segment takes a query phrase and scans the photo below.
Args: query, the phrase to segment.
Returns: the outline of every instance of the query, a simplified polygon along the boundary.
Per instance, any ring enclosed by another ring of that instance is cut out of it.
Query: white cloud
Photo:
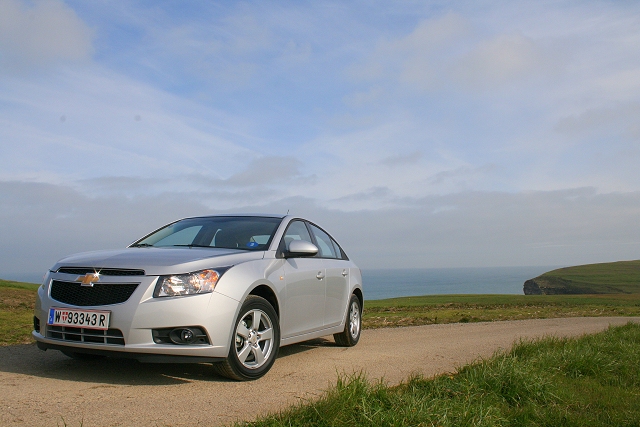
[[[201,205],[216,210],[231,209],[239,205],[261,204],[265,205],[274,201],[284,199],[308,190],[317,184],[317,176],[303,173],[300,169],[302,163],[293,157],[264,156],[253,160],[243,169],[227,178],[218,178],[205,172],[189,174],[172,174],[162,178],[149,178],[141,176],[106,176],[76,181],[70,186],[84,197],[95,198],[123,197],[130,201],[137,198],[162,197],[173,194],[191,195]]]
[[[302,162],[295,158],[290,156],[284,157],[266,156],[254,160],[247,166],[246,170],[230,177],[226,182],[231,185],[243,186],[260,185],[266,185],[274,183],[284,183],[288,184],[292,181],[296,180],[302,183],[308,183],[313,180],[313,177],[306,177],[301,174],[300,170],[302,166]]]
[[[486,175],[496,172],[496,165],[486,165],[484,166],[476,167],[462,166],[452,170],[447,170],[439,172],[429,178],[429,182],[433,185],[442,184],[448,182],[452,182],[456,185],[460,185],[464,188],[474,188],[473,182],[481,179]]]
[[[502,34],[491,39],[482,41],[469,53],[460,59],[458,63],[454,65],[454,75],[462,83],[471,88],[490,88],[511,83],[518,80],[523,80],[544,72],[547,64],[552,62],[541,48],[532,40],[519,34]]]
[[[353,78],[366,80],[382,80],[390,77],[399,79],[422,88],[431,87],[440,78],[441,58],[450,55],[450,50],[454,48],[470,34],[471,30],[469,21],[458,14],[449,13],[442,17],[423,20],[407,35],[393,39],[386,38],[379,40],[375,49],[367,60],[353,66],[350,71]]]
[[[392,155],[381,160],[380,164],[391,167],[400,167],[415,164],[421,160],[423,156],[420,151],[416,151],[406,154]]]
[[[30,3],[17,0],[3,0],[0,4],[0,69],[9,69],[15,71],[37,67],[42,67],[60,62],[85,60],[89,58],[93,51],[92,42],[92,31],[76,14],[72,9],[59,0],[40,0]]]
[[[465,17],[458,13],[450,12],[440,17],[430,18],[421,21],[409,35],[389,40],[381,40],[368,60],[351,69],[353,76],[364,80],[377,81],[392,80],[422,91],[442,91],[457,87],[463,90],[494,89],[517,81],[521,83],[532,77],[544,77],[557,73],[563,61],[556,52],[557,48],[535,40],[520,33],[500,33],[498,27],[492,35],[482,31],[472,17]]]
[[[613,134],[636,140],[640,139],[640,125],[638,120],[640,117],[640,103],[622,103],[611,107],[603,107],[586,110],[577,115],[561,118],[558,122],[555,128],[559,133],[582,139],[591,139]]]
[[[2,177],[19,176],[25,173],[25,164],[30,174],[38,171],[44,175],[55,172],[73,179],[110,175],[154,176],[161,177],[189,173],[205,173],[221,178],[227,178],[243,168],[251,159],[259,157],[259,153],[243,147],[243,142],[253,139],[242,132],[251,129],[244,120],[217,110],[207,108],[119,75],[93,68],[63,73],[50,80],[51,87],[8,78],[0,83],[0,100],[12,108],[4,110],[0,128]]]

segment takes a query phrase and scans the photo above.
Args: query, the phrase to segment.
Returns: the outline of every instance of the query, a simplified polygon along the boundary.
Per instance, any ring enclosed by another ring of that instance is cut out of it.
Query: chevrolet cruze
[[[264,375],[274,363],[279,347],[331,334],[340,346],[354,346],[360,338],[363,297],[361,272],[335,240],[324,230],[310,221],[292,216],[260,215],[224,215],[187,218],[168,224],[123,249],[82,253],[62,259],[51,268],[38,291],[35,311],[33,336],[41,350],[56,349],[75,359],[97,358],[106,356],[135,358],[143,362],[212,363],[217,373],[236,380],[256,379]]]

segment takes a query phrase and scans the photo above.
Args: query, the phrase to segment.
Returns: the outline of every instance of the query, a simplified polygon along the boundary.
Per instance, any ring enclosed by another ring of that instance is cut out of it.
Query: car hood
[[[147,247],[145,248],[129,248],[117,250],[98,251],[75,254],[59,260],[51,270],[56,271],[61,267],[78,267],[102,269],[106,268],[125,269],[143,269],[146,275],[161,275],[186,273],[202,269],[229,266],[248,261],[263,258],[265,252],[215,248],[161,248]]]

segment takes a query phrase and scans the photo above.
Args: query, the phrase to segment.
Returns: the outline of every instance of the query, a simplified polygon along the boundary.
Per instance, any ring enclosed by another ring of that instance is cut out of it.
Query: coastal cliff
[[[555,277],[547,277],[539,276],[539,277],[525,281],[523,289],[525,295],[560,295],[583,294],[598,294],[621,293],[618,289],[610,288],[604,288],[585,286],[585,284],[573,282],[573,281]]]
[[[554,295],[599,294],[640,293],[640,260],[635,261],[623,261],[610,263],[592,264],[556,269],[524,282],[523,290],[525,295]]]

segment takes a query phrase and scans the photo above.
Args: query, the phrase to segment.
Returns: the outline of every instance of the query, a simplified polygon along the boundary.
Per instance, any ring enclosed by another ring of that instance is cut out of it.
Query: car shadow
[[[318,338],[312,340],[290,345],[279,349],[278,357],[277,359],[285,358],[289,356],[297,354],[303,352],[312,350],[317,348],[338,347],[333,340],[322,338]]]
[[[0,347],[0,372],[14,373],[63,380],[125,385],[167,385],[180,384],[196,380],[213,381],[226,381],[212,372],[211,365],[205,364],[145,364],[132,359],[125,359],[105,358],[94,360],[78,360],[72,359],[55,350],[40,351],[35,344]]]
[[[34,343],[29,344],[0,347],[0,372],[13,373],[62,380],[119,385],[176,385],[196,381],[219,382],[236,382],[215,374],[211,365],[204,363],[193,364],[149,363],[142,363],[132,359],[126,359],[106,358],[94,360],[78,360],[72,359],[55,350],[40,351]],[[303,352],[312,350],[316,348],[335,346],[334,342],[321,338],[281,348],[276,361]]]

